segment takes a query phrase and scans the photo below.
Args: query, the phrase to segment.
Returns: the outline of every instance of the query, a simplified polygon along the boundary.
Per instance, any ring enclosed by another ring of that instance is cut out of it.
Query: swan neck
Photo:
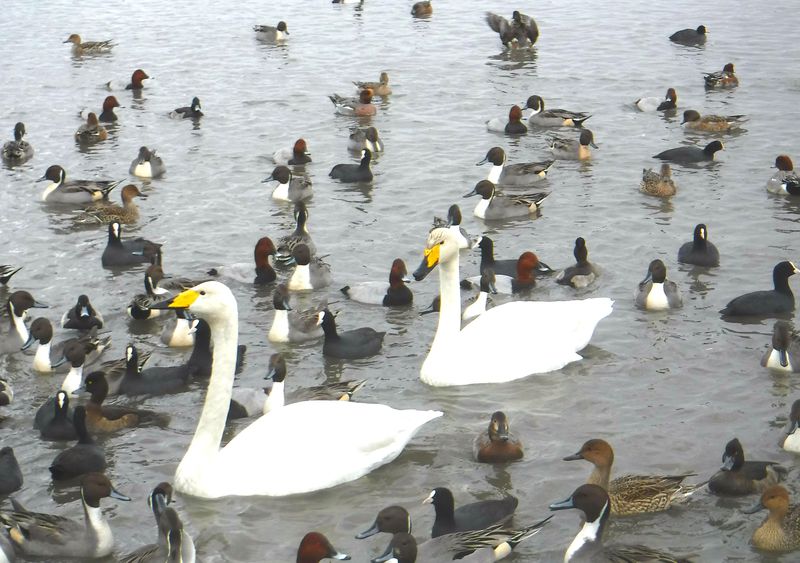
[[[460,292],[458,279],[459,267],[459,259],[457,253],[452,260],[439,263],[440,289],[440,311],[438,325],[432,348],[433,349],[444,340],[448,339],[459,333],[461,329],[461,311]]]

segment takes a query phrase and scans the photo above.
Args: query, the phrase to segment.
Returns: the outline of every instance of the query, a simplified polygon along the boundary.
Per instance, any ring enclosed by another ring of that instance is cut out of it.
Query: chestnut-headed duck
[[[274,244],[269,237],[261,237],[255,244],[253,255],[253,262],[231,264],[210,269],[206,274],[216,277],[220,276],[244,283],[252,283],[258,285],[265,285],[273,282],[278,278],[273,267],[273,261],[277,252]],[[253,267],[255,263],[255,279]]]
[[[122,84],[114,80],[107,82],[105,86],[109,90],[131,90],[135,92],[143,89],[144,87],[143,81],[147,79],[151,78],[143,69],[136,69],[131,76],[131,81],[126,84]]]
[[[677,108],[677,101],[678,97],[675,88],[669,88],[664,98],[652,97],[645,97],[637,99],[634,104],[637,109],[643,112],[665,111],[674,110]]]
[[[362,117],[366,117],[375,115],[377,110],[375,105],[372,104],[373,90],[368,88],[359,92],[358,98],[349,98],[343,97],[337,94],[329,95],[329,98],[335,106],[335,112],[341,115]]]
[[[515,105],[509,110],[508,119],[498,118],[494,118],[486,122],[487,130],[494,132],[504,133],[508,135],[522,135],[527,133],[528,129],[522,121],[522,109],[517,105]]]
[[[721,71],[709,73],[704,73],[704,79],[706,88],[714,89],[719,88],[732,88],[738,86],[739,82],[738,78],[735,74],[733,63],[726,63]]]
[[[291,147],[286,147],[273,153],[272,158],[273,162],[277,165],[291,166],[298,165],[303,165],[312,162],[307,146],[307,143],[305,139],[299,137]]]
[[[372,281],[360,282],[341,288],[341,292],[351,300],[363,303],[381,305],[390,307],[411,305],[413,301],[413,294],[405,283],[413,281],[408,275],[406,265],[402,259],[398,258],[393,261],[390,271],[388,283],[380,281]]]
[[[521,442],[511,433],[507,416],[501,411],[496,411],[491,417],[488,430],[480,433],[473,442],[473,453],[476,460],[485,463],[503,463],[518,460],[523,457],[523,450]]]
[[[320,563],[323,559],[350,560],[350,556],[335,549],[324,535],[318,532],[309,532],[303,537],[297,551],[296,563]]]
[[[800,178],[794,170],[791,158],[787,155],[779,155],[775,161],[774,166],[777,170],[770,178],[767,183],[766,188],[768,192],[776,194],[789,195],[800,195]]]
[[[415,17],[426,17],[432,15],[433,11],[432,4],[429,0],[422,1],[416,2],[412,5],[411,11],[411,15]]]

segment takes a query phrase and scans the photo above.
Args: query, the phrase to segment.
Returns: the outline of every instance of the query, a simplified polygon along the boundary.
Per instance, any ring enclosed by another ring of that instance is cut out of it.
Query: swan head
[[[459,249],[458,242],[452,232],[446,228],[437,228],[430,231],[427,241],[423,259],[419,267],[413,274],[415,279],[419,281],[425,278],[433,269],[438,263],[446,263],[458,258]]]
[[[231,311],[236,311],[236,300],[229,288],[225,284],[215,281],[207,281],[184,291],[164,302],[152,306],[153,309],[185,309],[209,321],[217,319],[229,318]]]

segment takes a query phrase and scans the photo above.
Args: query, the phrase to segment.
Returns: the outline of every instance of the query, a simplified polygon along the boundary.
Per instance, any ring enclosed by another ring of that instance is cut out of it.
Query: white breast
[[[800,453],[800,431],[796,430],[795,432],[787,436],[786,437],[783,444],[783,448],[784,450],[796,453]]]
[[[503,169],[502,165],[498,166],[494,165],[491,169],[486,179],[494,184],[497,185],[502,174]]]
[[[292,275],[287,285],[288,289],[297,291],[300,290],[309,290],[313,289],[310,280],[310,269],[309,265],[304,265],[302,266],[298,265]]]
[[[153,174],[152,173],[152,169],[151,164],[148,160],[143,163],[138,164],[134,169],[133,174],[139,177],[151,178]]]
[[[284,184],[279,184],[275,189],[272,194],[272,198],[277,200],[284,201],[289,201],[289,182]]]
[[[272,325],[268,334],[268,339],[273,342],[289,342],[289,331],[288,312],[284,310],[276,310]]]
[[[664,288],[663,283],[653,283],[650,291],[647,297],[646,304],[646,309],[651,310],[660,310],[669,309],[669,303]]]
[[[474,215],[482,219],[485,219],[486,212],[492,199],[481,199],[474,209]]]
[[[53,370],[50,360],[50,354],[51,342],[46,344],[39,344],[33,361],[33,366],[35,370],[41,373],[51,373]]]

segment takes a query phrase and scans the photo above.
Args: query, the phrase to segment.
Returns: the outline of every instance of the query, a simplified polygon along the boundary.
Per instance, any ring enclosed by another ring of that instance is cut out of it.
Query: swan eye
[[[205,295],[207,293],[203,290],[202,290],[198,293],[201,295]]]

